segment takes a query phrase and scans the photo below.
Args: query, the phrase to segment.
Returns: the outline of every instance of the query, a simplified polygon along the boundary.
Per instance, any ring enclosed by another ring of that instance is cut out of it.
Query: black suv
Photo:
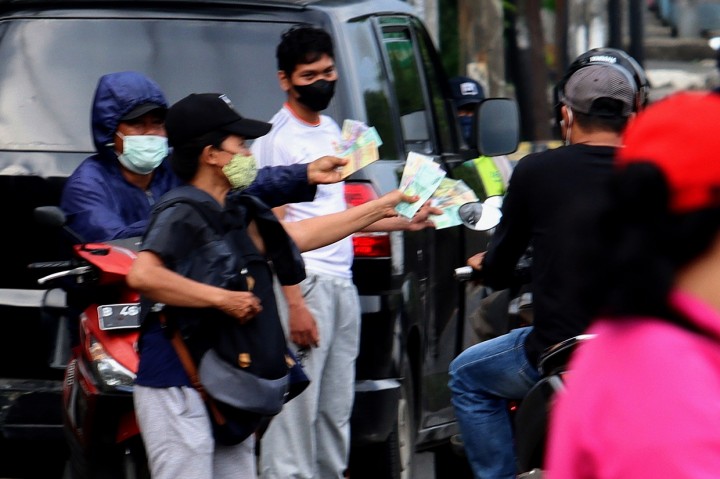
[[[322,26],[334,36],[340,81],[327,113],[341,123],[346,117],[375,125],[383,140],[381,160],[352,176],[346,185],[350,204],[396,188],[408,151],[430,155],[451,174],[456,165],[478,153],[462,145],[443,68],[427,32],[408,4],[394,0],[74,1],[0,0],[0,203],[5,226],[0,245],[3,260],[0,277],[0,468],[15,454],[15,447],[27,441],[62,441],[61,384],[67,346],[65,325],[40,314],[39,306],[46,294],[62,294],[40,290],[25,266],[33,261],[56,260],[62,248],[50,233],[34,222],[32,212],[36,206],[57,204],[64,180],[93,149],[90,131],[91,98],[100,75],[125,69],[143,72],[160,84],[171,103],[192,92],[226,91],[241,112],[267,120],[281,107],[284,98],[276,80],[275,47],[283,31],[298,23]],[[363,308],[361,350],[357,365],[356,399],[353,417],[351,471],[352,477],[411,477],[413,450],[436,449],[439,467],[445,468],[448,439],[457,432],[447,385],[449,361],[474,340],[464,316],[474,308],[475,291],[456,282],[451,273],[486,241],[483,234],[456,227],[444,230],[355,236],[355,274]]]

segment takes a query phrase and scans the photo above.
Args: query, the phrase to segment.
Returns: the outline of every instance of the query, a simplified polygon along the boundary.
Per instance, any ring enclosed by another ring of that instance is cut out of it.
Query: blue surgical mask
[[[118,159],[124,167],[133,172],[142,175],[146,175],[152,173],[162,162],[168,156],[168,143],[166,137],[154,135],[127,135],[117,132],[118,136],[123,139],[123,153],[118,155]]]
[[[459,116],[458,118],[461,129],[462,136],[469,145],[472,133],[473,120],[473,116]]]

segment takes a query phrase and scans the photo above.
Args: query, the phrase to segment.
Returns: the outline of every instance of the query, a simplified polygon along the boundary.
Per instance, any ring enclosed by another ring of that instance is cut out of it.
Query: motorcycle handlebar
[[[28,265],[28,269],[63,269],[72,267],[73,265],[72,261],[55,261],[53,262],[40,262],[32,263]]]
[[[92,271],[92,267],[88,266],[80,266],[75,268],[54,273],[41,278],[37,280],[38,284],[43,284],[50,281],[64,277],[69,276],[79,276],[88,273]]]
[[[479,280],[481,275],[480,271],[475,269],[470,266],[465,266],[461,267],[455,268],[454,272],[454,276],[456,280],[461,281],[475,281]]]

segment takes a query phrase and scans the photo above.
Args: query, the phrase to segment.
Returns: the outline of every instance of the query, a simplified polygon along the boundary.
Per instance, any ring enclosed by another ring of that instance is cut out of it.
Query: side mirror
[[[42,206],[34,208],[34,218],[37,223],[54,228],[61,228],[69,234],[74,239],[76,243],[85,243],[86,241],[77,233],[67,226],[67,218],[63,211],[58,206]]]
[[[34,218],[37,223],[47,226],[58,228],[63,227],[66,223],[66,217],[63,211],[59,207],[53,206],[42,206],[34,209]]]
[[[458,209],[458,214],[462,222],[467,228],[477,231],[487,231],[498,225],[502,215],[500,208],[502,204],[502,196],[494,196],[489,198],[484,202],[472,202],[461,205]]]
[[[480,103],[476,112],[474,125],[476,129],[477,147],[480,154],[487,156],[497,156],[512,153],[518,149],[520,131],[519,110],[516,101],[508,98],[490,98]]]

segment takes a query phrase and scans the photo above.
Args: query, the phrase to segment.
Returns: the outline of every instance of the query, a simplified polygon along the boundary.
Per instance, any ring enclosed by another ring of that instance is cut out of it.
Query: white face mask
[[[162,162],[168,156],[168,143],[166,137],[154,135],[127,135],[127,136],[117,131],[117,135],[123,140],[123,153],[118,155],[118,159],[123,166],[134,173],[145,175],[152,173]]]

